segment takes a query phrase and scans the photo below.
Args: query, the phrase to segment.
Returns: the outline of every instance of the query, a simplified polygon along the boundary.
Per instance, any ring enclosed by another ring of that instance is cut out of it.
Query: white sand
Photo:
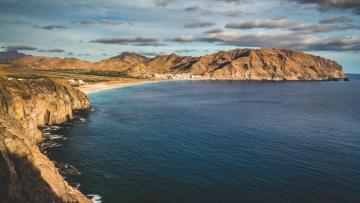
[[[82,91],[86,94],[96,93],[101,91],[110,90],[110,89],[126,87],[131,86],[144,84],[158,82],[163,81],[165,80],[149,80],[145,81],[119,81],[103,82],[99,83],[82,85],[83,86],[78,87],[78,89]]]

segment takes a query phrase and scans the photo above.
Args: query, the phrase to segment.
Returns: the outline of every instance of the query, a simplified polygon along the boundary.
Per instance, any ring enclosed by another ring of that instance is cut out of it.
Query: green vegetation
[[[99,76],[114,77],[131,78],[133,77],[127,74],[127,73],[115,71],[108,71],[90,70],[89,70],[71,69],[52,69],[54,70],[49,70],[53,72],[63,73],[74,74],[91,75]],[[49,71],[48,69],[47,71]]]
[[[32,75],[6,75],[7,77],[17,79],[38,79],[47,78],[46,76]]]
[[[84,79],[83,81],[87,83],[96,83],[103,82],[107,82],[110,80],[102,79]]]

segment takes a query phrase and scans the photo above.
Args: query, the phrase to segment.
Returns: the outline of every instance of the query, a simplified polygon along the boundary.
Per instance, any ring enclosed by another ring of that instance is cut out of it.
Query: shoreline
[[[127,87],[131,86],[147,84],[152,83],[154,83],[168,81],[170,80],[147,80],[145,81],[120,81],[102,82],[93,84],[89,84],[83,85],[79,87],[75,87],[79,90],[88,95],[108,90],[119,88]]]
[[[171,81],[232,81],[263,82],[300,82],[321,81],[349,81],[348,77],[344,78],[336,78],[332,79],[316,80],[244,80],[222,79],[158,79],[139,81],[133,80],[135,81],[119,81],[101,82],[92,84],[88,84],[80,86],[75,88],[81,91],[87,95],[113,89],[126,87],[145,84],[162,82]]]

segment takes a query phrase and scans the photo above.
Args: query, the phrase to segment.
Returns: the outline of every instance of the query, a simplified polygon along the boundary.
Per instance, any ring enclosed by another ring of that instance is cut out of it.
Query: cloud
[[[193,49],[178,49],[180,50],[175,50],[176,53],[181,53],[179,54],[184,53],[188,53],[197,51],[199,50]]]
[[[200,10],[202,9],[198,6],[190,6],[192,7],[188,7],[183,10],[183,11],[190,12],[195,12]]]
[[[235,10],[231,10],[229,11],[225,11],[224,14],[226,16],[232,17],[236,17],[241,15],[244,14],[243,12]]]
[[[293,33],[277,34],[238,34],[230,33],[208,34],[204,34],[196,37],[186,42],[191,42],[195,41],[199,42],[214,43],[218,45],[224,45],[240,47],[261,47],[284,48],[301,50],[306,51],[360,51],[360,38],[356,36],[346,37],[329,37],[319,36],[298,32]]]
[[[38,50],[38,52],[55,53],[65,53],[65,50],[61,49],[51,49],[49,50]]]
[[[155,0],[155,4],[156,6],[165,7],[174,2],[174,0]]]
[[[76,20],[70,21],[75,24],[88,25],[92,25],[97,23],[93,20],[89,19],[84,19],[86,20]]]
[[[169,41],[180,42],[189,42],[193,41],[193,36],[191,35],[182,35],[180,36],[172,39]]]
[[[308,34],[297,33],[277,34],[272,35],[266,34],[251,34],[243,35],[235,34],[223,33],[221,34],[213,34],[200,36],[193,40],[198,41],[212,43],[216,43],[220,45],[227,45],[241,47],[264,47],[285,48],[301,50],[310,51],[360,51],[360,38],[355,36],[351,37],[344,38],[340,37],[333,38],[329,37],[320,37]]]
[[[116,38],[103,38],[90,41],[90,42],[94,43],[111,44],[127,45],[142,46],[166,46],[163,44],[159,43],[159,41],[157,38],[145,37],[120,37]]]
[[[295,23],[284,18],[277,18],[275,19],[258,19],[253,21],[249,21],[241,23],[227,23],[225,26],[225,28],[236,29],[245,29],[264,28],[271,29],[288,27],[296,24]]]
[[[38,49],[35,47],[24,45],[16,45],[14,46],[6,46],[0,47],[6,50],[7,51],[34,51]]]
[[[43,26],[35,25],[32,27],[39,28],[47,30],[62,29],[66,29],[66,27],[61,25],[45,25]]]
[[[326,24],[343,23],[352,23],[353,21],[353,20],[345,16],[328,16],[318,22],[322,24]]]
[[[91,54],[87,53],[79,53],[76,55],[81,56],[91,56]]]
[[[233,3],[238,4],[242,2],[246,2],[246,0],[216,0],[218,1],[228,3]]]
[[[99,21],[101,23],[99,24],[112,25],[118,25],[125,24],[132,25],[135,23],[128,21],[119,21],[107,19],[103,19]]]
[[[289,31],[305,33],[323,33],[328,32],[341,31],[351,29],[359,29],[359,27],[352,25],[348,23],[343,23],[339,26],[331,23],[349,21],[349,19],[341,17],[329,17],[320,21],[320,23],[314,24],[300,24],[297,22],[288,20],[284,18],[268,19],[258,19],[253,21],[249,21],[241,23],[229,23],[225,25],[225,28],[236,29],[240,29],[245,30],[258,28],[271,29],[285,29]]]
[[[356,14],[360,14],[360,1],[358,0],[289,0],[291,1],[303,4],[314,4],[318,6],[319,10],[323,11],[326,10],[333,8],[340,9],[352,9]]]
[[[88,19],[84,19],[86,20],[75,20],[71,21],[71,23],[85,25],[104,24],[102,25],[112,25],[114,26],[124,24],[133,25],[134,23],[135,22],[127,21],[121,21],[109,19],[94,20]]]
[[[215,25],[215,23],[211,22],[189,22],[191,23],[186,23],[184,26],[184,28],[202,28],[211,27]]]
[[[329,24],[307,24],[303,25],[298,25],[290,28],[291,31],[299,32],[314,33],[330,32],[349,29],[355,29],[355,27],[348,25],[341,25],[341,26]]]
[[[224,32],[224,30],[220,28],[216,28],[216,29],[209,30],[204,32],[205,33],[210,33],[208,34],[215,33],[219,33]]]

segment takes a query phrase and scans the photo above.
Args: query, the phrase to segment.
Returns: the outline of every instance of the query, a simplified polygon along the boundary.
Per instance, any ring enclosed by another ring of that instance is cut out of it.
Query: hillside
[[[122,72],[133,77],[140,77],[164,79],[207,79],[230,80],[320,80],[343,79],[346,77],[340,65],[334,61],[324,58],[296,51],[283,49],[272,49],[265,48],[261,49],[237,49],[229,51],[223,51],[213,54],[199,57],[179,56],[175,54],[167,55],[160,55],[153,58],[149,58],[136,54],[126,53],[119,56],[103,60],[93,63],[72,58],[41,57],[27,56],[9,63],[9,67],[25,67],[33,69],[77,69],[82,70],[115,71]]]

